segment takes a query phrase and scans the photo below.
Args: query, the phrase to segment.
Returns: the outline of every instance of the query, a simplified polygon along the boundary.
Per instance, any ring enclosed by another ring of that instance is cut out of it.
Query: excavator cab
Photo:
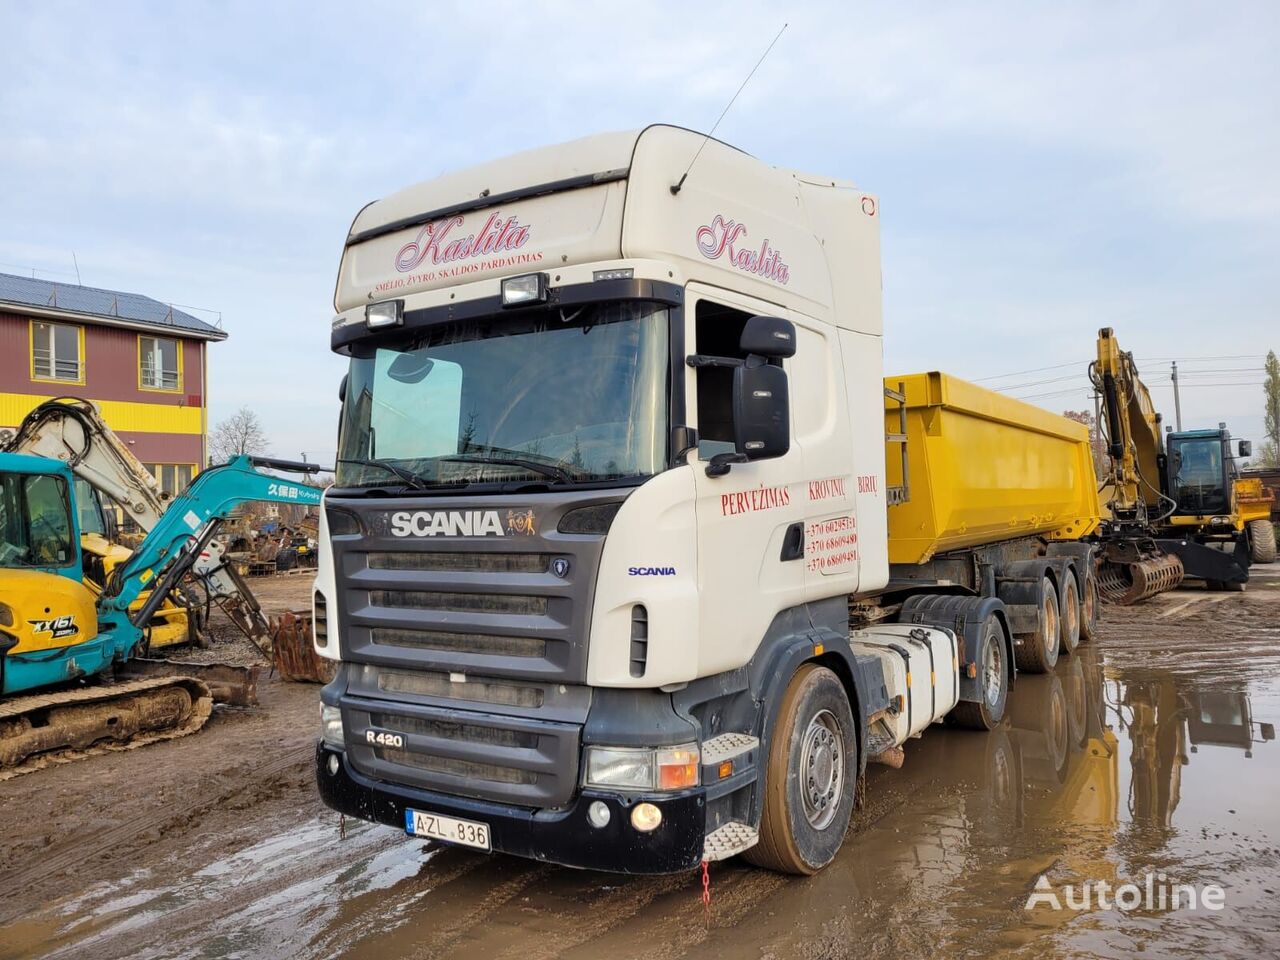
[[[1177,504],[1173,517],[1226,517],[1233,512],[1232,485],[1238,474],[1229,432],[1222,425],[1216,430],[1198,430],[1167,434],[1167,478],[1166,489],[1169,497]],[[1250,454],[1249,441],[1239,441],[1239,455],[1243,457]]]
[[[78,526],[71,507],[71,474],[66,468],[41,458],[6,454],[0,456],[0,569],[38,570],[79,580],[80,558],[78,540]]]

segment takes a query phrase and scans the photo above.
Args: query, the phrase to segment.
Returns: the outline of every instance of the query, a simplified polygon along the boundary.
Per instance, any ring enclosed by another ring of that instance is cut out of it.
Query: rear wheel
[[[1069,655],[1080,645],[1082,613],[1078,586],[1074,575],[1068,571],[1063,581],[1060,602],[1060,654]]]
[[[1249,522],[1248,527],[1250,539],[1251,561],[1257,564],[1269,564],[1275,562],[1277,558],[1277,548],[1276,529],[1269,519],[1259,519]]]
[[[784,694],[769,749],[764,786],[764,802],[758,844],[744,853],[744,858],[755,865],[790,874],[811,875],[833,860],[843,841],[852,811],[858,766],[855,728],[848,698],[838,677],[826,668],[811,663],[802,665],[792,678]]]
[[[977,662],[979,686],[982,700],[978,702],[960,701],[949,716],[956,724],[973,729],[991,730],[1003,719],[1008,693],[1008,669],[1004,630],[999,618],[993,612],[983,621],[981,646]]]
[[[1096,569],[1091,563],[1084,573],[1081,600],[1080,631],[1080,642],[1085,643],[1092,639],[1096,635],[1099,607],[1099,601],[1096,576]]]
[[[1035,632],[1019,636],[1015,644],[1015,658],[1019,669],[1034,673],[1044,673],[1052,670],[1057,661],[1061,639],[1060,615],[1057,592],[1051,579],[1045,575],[1041,580],[1037,596],[1037,626]]]

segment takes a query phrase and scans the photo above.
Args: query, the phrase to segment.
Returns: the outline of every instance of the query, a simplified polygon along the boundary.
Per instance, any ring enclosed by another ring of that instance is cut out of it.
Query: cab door
[[[781,457],[736,464],[723,476],[709,477],[705,470],[714,454],[734,451],[732,424],[732,368],[720,366],[686,368],[687,418],[699,433],[699,449],[688,457],[694,468],[697,526],[700,642],[698,675],[702,676],[740,666],[750,659],[778,613],[804,601],[805,569],[800,539],[803,535],[804,456],[792,416],[790,450]],[[755,314],[786,316],[776,305],[691,282],[686,303],[686,342],[689,353],[741,360],[739,341],[746,320]],[[790,390],[794,358],[777,361],[788,375]]]

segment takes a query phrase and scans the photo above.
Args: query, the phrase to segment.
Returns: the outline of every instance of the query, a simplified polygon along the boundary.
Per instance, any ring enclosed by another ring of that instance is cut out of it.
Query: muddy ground
[[[1048,676],[1019,678],[1006,724],[988,736],[937,727],[908,746],[905,769],[872,768],[863,807],[839,858],[821,875],[804,881],[757,871],[734,861],[712,866],[710,911],[703,910],[698,877],[622,878],[440,847],[387,828],[349,822],[343,838],[337,817],[320,806],[311,783],[311,752],[317,724],[317,688],[274,681],[262,684],[260,708],[220,711],[195,737],[67,764],[0,784],[0,957],[369,957],[586,958],[673,957],[796,958],[952,956],[1264,957],[1280,952],[1280,744],[1263,738],[1280,715],[1280,566],[1259,569],[1245,595],[1185,589],[1130,609],[1108,608],[1098,639]],[[1085,881],[1142,882],[1148,872],[1172,882],[1225,887],[1223,910],[1024,910],[1042,874],[1058,894]],[[303,576],[253,582],[269,608],[302,606],[309,583]]]

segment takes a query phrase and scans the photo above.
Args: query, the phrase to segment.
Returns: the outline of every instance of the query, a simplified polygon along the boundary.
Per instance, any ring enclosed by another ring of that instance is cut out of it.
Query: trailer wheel
[[[1081,632],[1082,610],[1077,583],[1073,574],[1068,572],[1063,579],[1060,601],[1060,655],[1071,655],[1080,644]]]
[[[1095,565],[1089,564],[1084,573],[1081,600],[1080,631],[1080,643],[1086,643],[1095,637],[1097,628],[1099,607]]]
[[[977,663],[980,688],[983,698],[981,702],[959,701],[948,718],[958,725],[979,730],[992,730],[1003,718],[1008,695],[1009,673],[1006,658],[1005,633],[999,617],[992,613],[987,616],[982,625],[981,646]]]
[[[1275,562],[1277,558],[1277,546],[1276,531],[1274,526],[1269,519],[1258,519],[1249,522],[1248,526],[1252,562],[1256,564],[1269,564]]]
[[[758,843],[742,855],[755,865],[780,872],[811,876],[832,860],[842,844],[852,811],[858,767],[856,730],[847,695],[838,677],[825,667],[810,663],[802,665],[792,678],[784,694],[769,748],[764,785],[764,801]]]
[[[1045,575],[1041,580],[1038,592],[1037,607],[1037,627],[1034,633],[1017,636],[1015,643],[1015,657],[1018,668],[1027,672],[1038,673],[1047,673],[1056,665],[1061,638],[1060,615],[1057,592],[1051,579]]]

